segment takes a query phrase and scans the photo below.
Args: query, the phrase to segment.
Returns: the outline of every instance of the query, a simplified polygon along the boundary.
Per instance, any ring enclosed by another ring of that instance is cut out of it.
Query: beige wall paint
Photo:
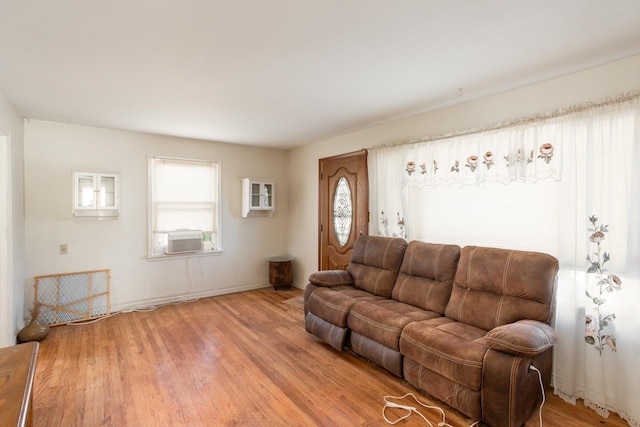
[[[25,229],[23,203],[23,135],[24,131],[22,118],[14,107],[8,100],[2,91],[0,91],[0,133],[6,136],[4,149],[7,156],[6,162],[9,166],[7,170],[0,171],[3,175],[2,181],[9,184],[8,197],[2,201],[2,206],[6,230],[0,238],[8,237],[8,242],[4,242],[0,254],[3,258],[0,285],[0,348],[14,344],[17,333],[24,325],[24,315],[25,245],[24,241]]]
[[[162,136],[34,120],[26,120],[25,127],[26,249],[27,298],[32,298],[31,286],[34,276],[99,269],[111,269],[111,303],[114,310],[148,305],[197,296],[213,295],[268,286],[268,268],[267,257],[286,253],[288,225],[287,156],[285,151]],[[221,225],[224,254],[159,261],[147,261],[147,155],[158,155],[221,161],[222,183]],[[119,219],[103,221],[88,220],[74,221],[72,214],[72,169],[115,171],[120,173],[121,211]],[[245,177],[268,179],[276,183],[276,213],[270,218],[241,218],[241,180]],[[59,244],[68,244],[68,255],[59,254]]]
[[[454,131],[479,127],[550,111],[615,95],[632,90],[640,90],[640,55],[630,58],[500,94],[466,102],[463,96],[458,103],[449,107],[394,121],[340,136],[289,151],[290,176],[289,181],[289,252],[297,258],[294,269],[297,285],[303,287],[309,274],[317,270],[318,262],[318,235],[317,231],[318,213],[318,159],[373,146],[377,144],[443,134]]]

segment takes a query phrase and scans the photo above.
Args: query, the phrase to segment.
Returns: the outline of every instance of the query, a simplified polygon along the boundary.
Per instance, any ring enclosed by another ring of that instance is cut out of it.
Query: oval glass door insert
[[[350,234],[352,221],[352,205],[351,192],[349,184],[345,178],[341,177],[338,181],[334,194],[333,207],[333,214],[334,230],[336,238],[340,246],[345,246]]]

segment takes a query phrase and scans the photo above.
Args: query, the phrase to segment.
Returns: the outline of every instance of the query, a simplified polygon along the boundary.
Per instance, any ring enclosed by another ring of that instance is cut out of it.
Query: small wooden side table
[[[269,264],[269,282],[273,285],[275,290],[282,288],[290,288],[293,282],[292,263],[294,259],[293,257],[285,256],[274,257],[268,258]]]
[[[30,342],[0,349],[0,426],[32,426],[32,389],[35,372],[39,346],[39,342]]]

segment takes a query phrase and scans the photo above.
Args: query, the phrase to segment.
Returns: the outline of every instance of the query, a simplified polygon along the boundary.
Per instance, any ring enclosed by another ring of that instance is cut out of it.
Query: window
[[[499,183],[487,183],[484,187],[468,186],[463,187],[451,186],[409,188],[409,213],[411,220],[413,239],[437,243],[454,243],[461,246],[472,245],[488,246],[545,252],[558,257],[558,211],[560,182],[548,178],[534,183],[515,181],[507,185]]]
[[[203,247],[202,252],[220,251],[219,212],[219,178],[220,166],[215,162],[153,156],[149,156],[149,192],[150,196],[149,209],[149,257],[163,256],[167,250],[169,232],[177,231],[196,230],[202,231]]]

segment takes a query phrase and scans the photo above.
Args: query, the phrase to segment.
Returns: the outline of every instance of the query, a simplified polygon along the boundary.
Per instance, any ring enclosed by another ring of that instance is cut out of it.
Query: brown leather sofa
[[[554,257],[541,253],[471,246],[462,248],[455,245],[433,244],[416,241],[407,244],[403,239],[363,235],[356,243],[347,270],[320,271],[311,275],[304,294],[305,329],[322,341],[341,351],[346,347],[474,419],[493,426],[522,426],[542,399],[538,375],[530,366],[534,366],[541,372],[544,385],[550,384],[552,348],[558,338],[551,325],[554,311],[558,262]]]

